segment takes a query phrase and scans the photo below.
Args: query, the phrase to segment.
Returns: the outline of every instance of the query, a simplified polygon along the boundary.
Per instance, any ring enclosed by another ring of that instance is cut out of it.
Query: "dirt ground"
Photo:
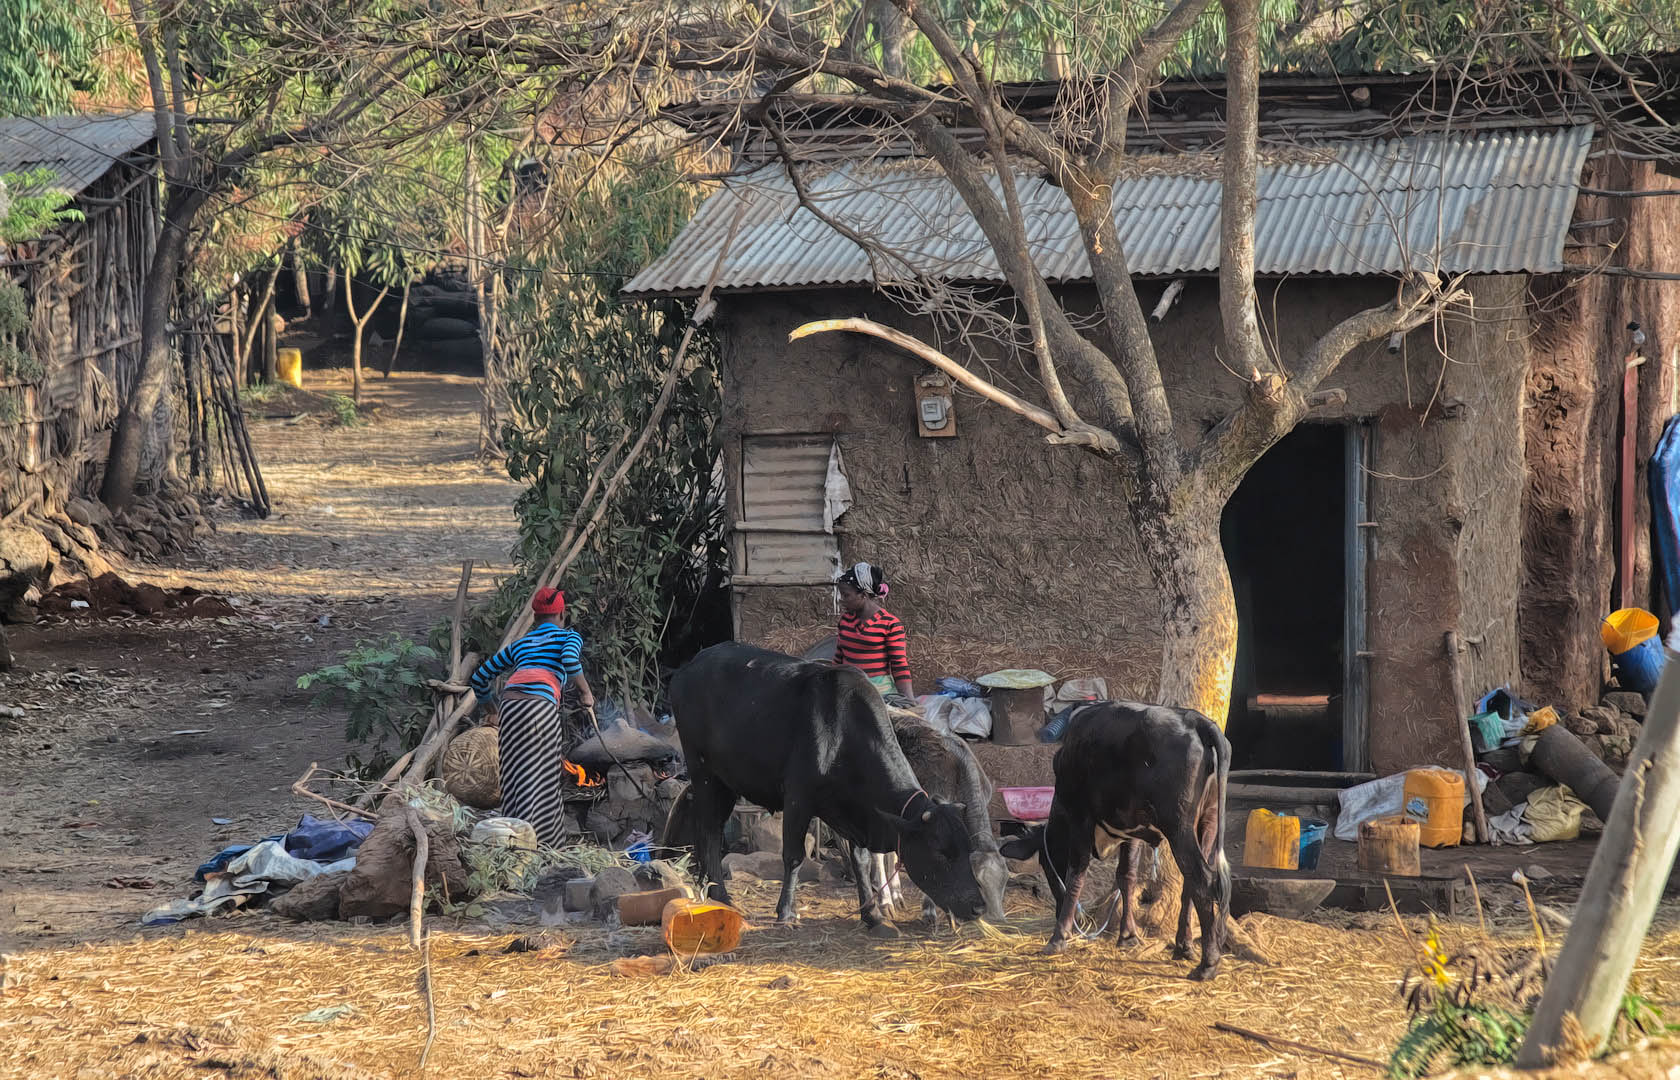
[[[341,715],[312,707],[294,681],[358,639],[394,630],[420,636],[448,609],[461,559],[477,560],[473,595],[487,594],[513,540],[513,485],[475,458],[477,388],[463,377],[402,374],[368,384],[379,407],[365,427],[332,427],[279,403],[253,427],[277,510],[266,522],[223,511],[199,554],[174,566],[130,566],[130,578],[215,592],[236,602],[235,614],[211,620],[55,622],[14,633],[20,668],[0,684],[0,703],[23,708],[22,719],[0,719],[6,825],[0,829],[0,1077],[392,1077],[417,1075],[429,1028],[421,965],[401,926],[291,925],[262,910],[144,930],[137,923],[145,909],[188,894],[194,866],[224,845],[284,831],[308,806],[287,790],[312,760],[336,764],[345,753]],[[848,914],[847,886],[807,886],[801,927],[773,928],[774,883],[740,884],[736,896],[755,924],[730,962],[663,978],[614,978],[613,958],[659,950],[656,929],[546,931],[542,951],[507,952],[529,907],[490,905],[486,916],[428,918],[434,1038],[426,1074],[441,1077],[719,1077],[748,1075],[890,1078],[1025,1076],[1309,1079],[1380,1075],[1371,1067],[1256,1042],[1213,1029],[1218,1020],[1362,1057],[1384,1059],[1405,1025],[1396,985],[1426,924],[1378,913],[1323,913],[1304,924],[1251,915],[1243,925],[1275,962],[1264,966],[1230,958],[1215,984],[1192,984],[1159,942],[1121,953],[1106,941],[1085,943],[1056,958],[1039,957],[1050,913],[1030,888],[1012,889],[1006,927],[933,936],[915,924],[893,943],[866,938]],[[1639,990],[1680,1011],[1680,912],[1665,908],[1639,966]],[[1529,912],[1513,885],[1483,886],[1495,935],[1527,939]],[[1680,1064],[1680,1049],[1663,1048],[1575,1075],[1657,1076]],[[1470,916],[1445,928],[1450,943],[1481,933]],[[1548,896],[1546,919],[1568,918],[1568,899]],[[333,393],[345,379],[312,373],[310,387]]]
[[[9,630],[19,668],[0,680],[0,703],[24,709],[22,720],[0,719],[0,774],[6,777],[7,826],[0,833],[0,951],[94,938],[132,928],[140,911],[186,893],[195,866],[223,846],[280,830],[303,809],[287,789],[314,759],[337,766],[346,754],[342,716],[310,707],[310,695],[295,688],[298,675],[330,663],[356,640],[395,631],[420,638],[451,607],[462,560],[475,559],[472,596],[485,597],[510,565],[516,488],[497,467],[476,459],[478,385],[464,376],[400,374],[367,382],[372,418],[362,426],[339,428],[314,415],[252,420],[252,432],[276,510],[266,521],[222,509],[200,553],[169,566],[129,564],[123,576],[168,587],[191,586],[231,599],[238,614],[213,620],[57,621]],[[349,389],[344,372],[310,372],[307,388],[328,394]],[[153,883],[150,888],[112,888],[114,882]]]

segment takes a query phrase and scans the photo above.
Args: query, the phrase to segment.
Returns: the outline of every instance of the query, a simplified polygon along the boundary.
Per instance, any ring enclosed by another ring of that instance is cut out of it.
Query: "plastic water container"
[[[288,348],[276,349],[276,371],[279,381],[298,389],[302,389],[302,357],[300,348]]]
[[[1409,770],[1405,775],[1402,803],[1402,813],[1420,824],[1419,843],[1423,846],[1435,848],[1457,846],[1462,840],[1465,787],[1463,776],[1450,770],[1425,768]]]
[[[1300,843],[1297,869],[1314,871],[1317,867],[1323,844],[1329,826],[1327,822],[1315,819],[1300,819]]]
[[[1301,819],[1291,816],[1278,815],[1267,809],[1256,809],[1249,814],[1247,821],[1243,860],[1245,866],[1276,869],[1298,869],[1301,850]]]

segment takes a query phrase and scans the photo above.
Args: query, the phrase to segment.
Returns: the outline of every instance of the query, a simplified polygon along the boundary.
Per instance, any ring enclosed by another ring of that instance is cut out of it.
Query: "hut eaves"
[[[1264,275],[1313,274],[1355,276],[1418,270],[1479,273],[1558,271],[1593,127],[1575,126],[1327,142],[1269,156],[1260,169],[1256,245],[1257,272]],[[814,204],[878,250],[874,265],[859,245],[802,206],[782,164],[767,165],[726,184],[704,202],[667,251],[633,278],[623,290],[634,297],[699,293],[716,265],[720,246],[740,215],[736,240],[720,271],[720,292],[876,285],[917,277],[976,282],[1003,281],[990,247],[956,192],[932,163],[919,159],[889,159],[800,168]],[[1115,216],[1132,272],[1147,276],[1214,272],[1218,267],[1220,182],[1217,157],[1205,154],[1149,155],[1115,188]],[[1042,176],[1018,170],[1017,184],[1031,233],[1033,256],[1049,282],[1066,283],[1089,279],[1088,262],[1065,194]]]
[[[155,137],[155,121],[149,112],[0,118],[0,174],[49,171],[51,176],[37,183],[19,185],[8,192],[12,198],[56,193],[76,196],[110,169],[120,158],[144,146]]]

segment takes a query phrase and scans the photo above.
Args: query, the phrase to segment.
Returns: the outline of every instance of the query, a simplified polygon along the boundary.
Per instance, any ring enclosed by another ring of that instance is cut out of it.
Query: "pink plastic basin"
[[[1007,810],[1015,819],[1023,821],[1034,821],[1048,819],[1054,787],[1004,787],[999,789]]]

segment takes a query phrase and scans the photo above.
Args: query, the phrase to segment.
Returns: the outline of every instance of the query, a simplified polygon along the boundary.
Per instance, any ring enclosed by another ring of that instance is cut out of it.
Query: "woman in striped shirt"
[[[468,680],[481,706],[495,696],[492,684],[504,672],[512,670],[499,697],[498,753],[503,815],[529,822],[543,845],[558,846],[563,834],[563,724],[559,710],[566,681],[577,682],[580,703],[589,708],[595,702],[581,665],[582,635],[561,625],[565,610],[564,594],[558,589],[539,589],[530,602],[537,620],[530,631],[483,662]]]
[[[914,697],[908,661],[905,630],[900,620],[881,605],[889,590],[880,568],[860,561],[840,576],[838,585],[843,612],[839,620],[834,662],[858,667],[884,696],[895,691],[907,698]]]

